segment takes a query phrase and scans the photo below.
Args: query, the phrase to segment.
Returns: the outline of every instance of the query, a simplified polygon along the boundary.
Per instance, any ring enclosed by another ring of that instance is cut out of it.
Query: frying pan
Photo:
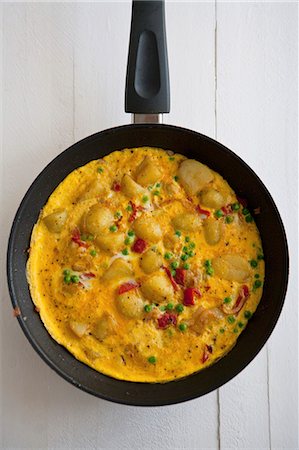
[[[18,320],[26,336],[34,348],[49,366],[65,379],[79,388],[96,396],[115,402],[133,405],[154,406],[177,403],[203,395],[219,387],[237,375],[259,352],[271,334],[282,309],[288,281],[288,251],[286,237],[280,215],[270,194],[262,182],[250,167],[230,150],[209,137],[187,129],[158,123],[161,113],[169,112],[169,88],[164,11],[164,1],[133,1],[131,30],[126,85],[125,110],[134,114],[135,124],[112,128],[92,135],[75,144],[56,157],[38,176],[25,195],[15,216],[9,240],[7,262],[8,283],[13,307],[20,310]],[[112,151],[141,146],[150,146],[169,149],[202,162],[221,174],[239,195],[247,198],[250,209],[260,208],[260,214],[255,216],[256,223],[260,232],[263,244],[266,271],[262,298],[256,312],[245,330],[240,336],[236,345],[225,357],[206,369],[182,379],[163,384],[140,383],[117,380],[99,373],[80,362],[51,338],[33,307],[26,277],[27,251],[33,226],[37,220],[40,211],[55,188],[70,172],[92,160],[101,158]]]

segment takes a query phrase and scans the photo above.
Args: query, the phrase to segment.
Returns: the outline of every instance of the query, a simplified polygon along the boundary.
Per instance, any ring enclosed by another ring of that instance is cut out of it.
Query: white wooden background
[[[297,242],[296,238],[297,196],[297,42],[298,20],[296,3],[193,2],[167,3],[167,26],[172,100],[171,113],[164,121],[197,130],[218,139],[236,152],[251,165],[269,188],[281,212],[287,230],[291,254],[291,279],[284,309],[277,326],[267,345],[247,368],[227,385],[209,395],[180,405],[158,408],[140,408],[117,405],[93,397],[76,389],[55,374],[34,352],[12,315],[4,271],[6,245],[11,222],[21,198],[35,177],[49,161],[69,145],[90,134],[108,127],[129,122],[130,118],[123,112],[124,86],[131,7],[129,3],[4,3],[0,4],[1,58],[1,174],[1,257],[2,261],[0,330],[1,342],[0,415],[2,448],[51,449],[218,449],[298,449],[298,401],[297,269]]]

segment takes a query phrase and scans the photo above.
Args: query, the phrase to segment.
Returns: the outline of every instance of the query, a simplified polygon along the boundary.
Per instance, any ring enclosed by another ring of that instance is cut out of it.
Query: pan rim
[[[256,347],[255,351],[250,354],[242,364],[232,369],[230,374],[226,376],[220,381],[213,384],[210,389],[201,394],[194,391],[190,394],[184,395],[176,399],[155,401],[149,401],[145,402],[134,399],[120,399],[113,396],[99,393],[88,387],[83,385],[54,363],[31,334],[28,326],[22,316],[17,317],[19,323],[25,335],[34,349],[48,365],[65,380],[84,391],[100,398],[121,404],[139,406],[160,406],[174,404],[193,399],[206,394],[220,387],[232,379],[244,369],[256,356],[264,346],[272,333],[280,316],[287,290],[289,267],[289,255],[286,234],[279,212],[271,195],[267,188],[255,172],[239,156],[219,142],[205,135],[189,129],[167,124],[134,124],[110,128],[93,134],[75,143],[66,149],[49,162],[30,185],[21,202],[18,208],[13,221],[9,237],[7,252],[7,275],[9,292],[12,304],[14,308],[19,306],[15,290],[15,286],[13,268],[13,260],[15,232],[19,217],[23,211],[26,201],[37,182],[44,174],[47,169],[61,158],[64,153],[79,146],[82,152],[82,146],[90,144],[93,141],[106,134],[113,134],[125,129],[133,129],[140,128],[153,129],[162,128],[171,130],[175,129],[179,132],[192,134],[196,137],[211,142],[230,154],[242,163],[245,167],[258,181],[262,186],[268,197],[279,221],[285,252],[285,264],[283,277],[284,282],[281,288],[280,302],[272,316],[272,321],[261,341]],[[183,379],[167,382],[167,385],[180,383]],[[152,383],[127,382],[133,384],[152,385]],[[123,381],[108,377],[114,381],[123,383]],[[186,377],[188,378],[197,374],[193,374]]]

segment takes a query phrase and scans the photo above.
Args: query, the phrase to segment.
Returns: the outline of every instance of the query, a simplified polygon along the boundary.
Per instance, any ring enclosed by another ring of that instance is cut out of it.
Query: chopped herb
[[[132,206],[130,205],[129,204],[126,208],[126,209],[128,212],[132,212],[133,210]]]
[[[190,237],[188,236],[185,237],[185,242],[188,242],[186,243],[190,242]]]
[[[244,316],[246,319],[250,319],[252,316],[252,315],[251,311],[248,310],[244,312]]]
[[[240,208],[240,204],[238,203],[233,203],[231,206],[233,211],[238,211]]]
[[[117,227],[116,225],[113,225],[109,227],[110,232],[116,232],[118,228]]]
[[[122,254],[126,256],[129,254],[129,250],[126,248],[122,250]]]
[[[155,190],[154,192],[153,190],[153,195],[155,196],[159,196],[160,195],[160,191],[159,190]]]
[[[225,221],[227,224],[231,224],[234,220],[233,216],[228,215],[227,217],[226,215]]]
[[[157,360],[158,359],[154,356],[150,356],[148,359],[148,362],[151,364],[155,364]]]
[[[180,230],[176,230],[175,233],[176,236],[180,237],[181,235],[181,231]]]
[[[231,315],[227,317],[228,324],[229,323],[231,324],[235,322],[235,317]]]
[[[104,169],[101,167],[100,166],[97,170],[98,173],[103,173]]]
[[[187,325],[186,323],[180,323],[179,326],[180,331],[184,332],[186,331],[188,326]]]
[[[173,255],[169,252],[167,252],[164,254],[164,258],[168,260],[170,260],[171,259]]]
[[[252,268],[256,268],[258,264],[259,263],[255,260],[253,258],[250,262],[250,264]]]
[[[175,159],[175,157],[171,156],[173,157],[169,157],[170,162],[171,161],[174,161]]]
[[[223,301],[226,305],[227,304],[231,302],[232,300],[232,298],[230,297],[225,297]]]
[[[88,241],[93,241],[94,240],[94,236],[92,235],[88,235],[87,238]]]
[[[190,264],[186,263],[183,264],[183,269],[187,270],[190,269]]]
[[[84,241],[88,240],[87,239],[87,235],[86,234],[82,234],[81,236],[81,240]]]
[[[97,255],[96,249],[95,251],[94,249],[90,251],[90,255],[94,257]]]
[[[212,267],[208,267],[206,270],[206,274],[210,275],[210,276],[214,274],[214,269]]]
[[[142,202],[144,203],[148,202],[149,198],[148,196],[144,195],[142,198]]]
[[[171,270],[171,274],[174,278],[176,275],[176,270]]]
[[[178,313],[182,313],[184,310],[184,306],[181,304],[176,305],[176,308],[175,308]]]
[[[151,312],[153,308],[153,306],[149,304],[146,304],[144,307],[144,311],[147,312]]]
[[[216,212],[215,210],[214,216],[217,218],[221,218],[224,214],[222,210],[217,210]]]

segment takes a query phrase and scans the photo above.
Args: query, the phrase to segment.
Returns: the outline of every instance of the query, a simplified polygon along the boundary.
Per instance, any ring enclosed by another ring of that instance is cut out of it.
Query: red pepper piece
[[[121,187],[120,183],[115,181],[112,186],[112,188],[115,192],[119,192],[121,191]]]
[[[177,270],[176,268],[176,274],[174,278],[175,282],[180,285],[184,286],[186,274],[186,271],[187,270],[178,268]]]
[[[210,345],[206,345],[206,348],[210,354],[211,353],[213,352],[213,347]]]
[[[232,209],[231,205],[227,205],[221,208],[221,209],[224,214],[224,215],[228,215],[232,213]]]
[[[81,247],[88,248],[89,246],[90,245],[86,242],[81,240],[81,237],[80,232],[78,228],[75,228],[72,233],[71,240]]]
[[[84,273],[81,275],[88,279],[93,278],[97,277],[96,276],[94,273],[90,272],[86,273]]]
[[[162,266],[170,280],[173,287],[176,292],[179,288],[169,269],[165,266]]]
[[[186,288],[184,292],[184,299],[183,304],[186,306],[190,306],[195,304],[194,294],[195,296],[195,294],[201,297],[201,293],[198,289],[194,288]]]
[[[133,222],[136,218],[138,210],[139,211],[141,211],[145,209],[141,206],[139,206],[135,205],[132,201],[129,201],[129,203],[132,208],[132,213],[130,217],[129,218],[129,222]]]
[[[237,196],[237,199],[240,204],[245,208],[248,206],[248,202],[247,199],[243,198]]]
[[[196,208],[197,212],[202,216],[206,216],[204,217],[201,218],[206,218],[210,216],[210,212],[206,210],[202,209],[199,205]]]
[[[230,308],[225,305],[222,306],[223,312],[227,314],[237,314],[242,308],[246,302],[249,296],[249,289],[247,285],[243,285],[240,289],[238,297],[233,308]]]
[[[119,294],[122,294],[131,290],[136,289],[140,286],[138,285],[140,284],[132,282],[128,282],[119,286],[118,291]]]
[[[147,246],[147,244],[143,239],[139,238],[137,238],[137,239],[134,243],[132,247],[132,250],[137,253],[143,253],[145,250]]]
[[[175,314],[166,312],[158,318],[158,328],[163,329],[171,325],[176,325],[177,321],[177,315]]]
[[[208,345],[206,345],[203,353],[202,359],[202,363],[204,363],[208,360],[209,356],[209,353],[212,353],[213,349],[212,350],[212,346]]]

